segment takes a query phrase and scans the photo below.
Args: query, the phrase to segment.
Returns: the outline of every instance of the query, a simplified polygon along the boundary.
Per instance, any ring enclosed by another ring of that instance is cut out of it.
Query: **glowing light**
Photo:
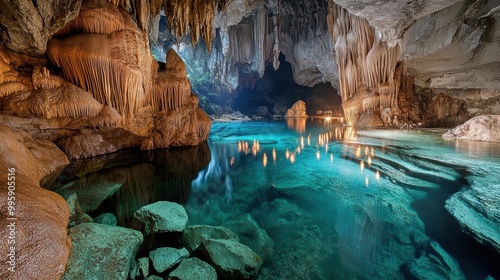
[[[248,142],[244,141],[238,141],[238,151],[247,154],[249,153],[248,144]]]
[[[252,152],[255,157],[256,155],[259,151],[260,149],[260,145],[259,141],[255,140],[254,141],[252,147]]]
[[[326,121],[330,121],[331,119],[331,117],[326,117],[326,119],[325,117]]]
[[[365,178],[365,186],[368,187],[369,185],[369,180],[367,176]]]
[[[367,162],[369,166],[370,165],[372,164],[372,160],[371,156],[368,156]]]
[[[375,176],[376,180],[380,180],[380,174],[378,170],[377,169]]]
[[[267,155],[265,152],[263,155],[263,159],[262,161],[263,167],[266,167],[267,165],[268,160]]]
[[[333,162],[334,161],[334,157],[333,153],[330,153],[330,161]]]
[[[360,158],[361,156],[361,146],[358,145],[358,146],[355,151],[355,157]]]
[[[310,141],[311,135],[310,133],[307,138],[307,145],[310,146],[310,142],[312,141]]]
[[[235,162],[235,158],[233,155],[230,160],[230,167],[231,165],[232,167]]]
[[[290,156],[290,161],[293,165],[295,162],[295,153],[291,153]]]
[[[364,162],[362,159],[360,162],[360,170],[363,171],[364,169]]]
[[[301,141],[300,139],[301,145],[302,150],[304,147],[304,138],[305,137],[301,136]]]
[[[371,157],[374,157],[374,149],[375,148],[371,147],[371,152],[370,150]]]
[[[285,155],[287,160],[288,158],[289,160],[290,154],[290,153],[288,149],[286,149]]]
[[[273,148],[272,153],[273,163],[276,163],[276,160],[277,156],[275,148]]]
[[[316,154],[316,158],[319,160],[321,156],[320,153],[320,151],[317,151]]]
[[[300,146],[299,145],[296,149],[296,151],[299,155],[301,151],[301,150]]]
[[[369,150],[368,146],[365,146],[364,153],[365,157],[366,156],[369,154]]]

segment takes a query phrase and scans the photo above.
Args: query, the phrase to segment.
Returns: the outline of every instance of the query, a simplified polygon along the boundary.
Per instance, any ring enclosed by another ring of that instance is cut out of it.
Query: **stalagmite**
[[[171,110],[175,108],[180,107],[188,102],[191,94],[191,89],[189,81],[186,76],[186,68],[184,63],[174,50],[170,49],[167,54],[165,69],[158,73],[150,95],[148,98],[148,103],[150,103],[155,111],[162,111]]]
[[[364,112],[373,111],[379,114],[385,108],[398,108],[398,96],[401,86],[401,73],[396,73],[396,67],[400,56],[399,45],[391,46],[377,38],[376,31],[367,20],[350,14],[348,11],[337,5],[333,1],[329,0],[329,12],[327,18],[328,27],[335,46],[338,67],[340,91],[342,98],[344,110],[348,123],[356,123],[357,117]],[[411,90],[411,85],[405,85],[404,90]]]

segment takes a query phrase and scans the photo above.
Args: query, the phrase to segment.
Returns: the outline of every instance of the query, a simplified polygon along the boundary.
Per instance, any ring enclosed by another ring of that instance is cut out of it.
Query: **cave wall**
[[[203,46],[199,44],[192,49],[188,48],[188,40],[177,40],[184,61],[206,61],[206,65],[200,67],[214,85],[208,91],[215,96],[219,92],[232,92],[241,84],[253,83],[262,77],[264,65],[279,67],[278,52],[284,54],[287,61],[291,63],[295,82],[301,85],[310,86],[327,82],[336,88],[342,97],[345,114],[352,124],[383,126],[399,126],[410,123],[431,126],[446,126],[458,124],[463,120],[483,113],[498,113],[497,95],[499,70],[498,63],[498,4],[493,1],[462,1],[458,0],[360,3],[340,0],[279,1],[237,0],[228,2],[226,9],[214,16],[214,48],[211,53],[203,52]],[[419,103],[429,101],[427,94],[442,95],[449,96],[432,106]],[[446,110],[460,103],[464,109],[452,110],[447,114],[438,113],[434,110]],[[171,39],[169,46],[176,41]],[[267,17],[262,16],[265,9]]]
[[[498,114],[498,80],[499,74],[498,44],[499,40],[498,27],[498,3],[494,1],[453,1],[391,2],[380,2],[362,5],[347,1],[336,0],[329,2],[345,9],[352,16],[354,15],[366,20],[378,41],[389,46],[399,47],[399,53],[392,54],[401,69],[400,85],[396,104],[390,104],[392,121],[380,106],[382,120],[384,125],[400,125],[404,123],[420,123],[427,126],[452,126],[463,122],[472,116],[483,114]],[[368,94],[355,102],[343,104],[346,115],[357,115],[349,112],[355,111],[360,112],[366,117],[366,108],[355,108],[356,105],[372,103],[373,97]],[[340,90],[343,95],[354,90],[342,88],[344,74],[340,73]],[[384,71],[394,71],[394,66],[389,63]],[[351,69],[342,70],[339,62],[339,72],[346,72],[348,77]],[[338,42],[338,34],[333,34],[332,38]],[[366,81],[361,81],[361,86],[367,86]],[[415,87],[410,86],[413,80]],[[387,11],[380,14],[380,10]]]

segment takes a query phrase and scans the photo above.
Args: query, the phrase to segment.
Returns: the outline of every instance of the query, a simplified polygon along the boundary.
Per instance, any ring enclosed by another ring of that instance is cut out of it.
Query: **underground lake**
[[[94,220],[109,216],[117,226],[139,229],[134,213],[142,207],[160,201],[171,201],[183,205],[189,218],[188,225],[204,225],[223,226],[235,232],[240,242],[248,246],[264,260],[257,279],[414,279],[415,275],[429,279],[441,279],[442,275],[448,275],[449,279],[494,279],[500,277],[499,259],[493,246],[477,242],[455,218],[462,210],[457,197],[462,193],[498,183],[500,178],[500,143],[442,139],[443,129],[424,129],[402,130],[366,129],[342,126],[337,120],[303,118],[286,120],[235,122],[214,122],[207,142],[198,146],[145,152],[129,150],[85,160],[74,161],[63,171],[54,184],[46,187],[64,196],[76,191],[81,209]],[[150,251],[163,246],[173,246],[179,236],[146,236],[137,257],[147,256]]]

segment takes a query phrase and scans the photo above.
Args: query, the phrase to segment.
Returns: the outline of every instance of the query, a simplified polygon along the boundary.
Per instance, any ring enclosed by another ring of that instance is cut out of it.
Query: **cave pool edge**
[[[411,277],[408,271],[409,263],[429,263],[443,256],[432,256],[430,243],[437,243],[449,258],[456,260],[466,279],[485,279],[489,276],[500,278],[499,269],[494,266],[499,256],[481,246],[471,237],[463,233],[458,223],[444,207],[446,200],[455,193],[470,187],[470,182],[498,182],[500,171],[500,143],[446,140],[441,138],[443,129],[413,130],[358,129],[354,127],[345,127],[324,120],[292,119],[287,121],[213,122],[208,142],[210,162],[200,171],[190,163],[182,163],[180,169],[191,169],[188,175],[178,175],[166,160],[155,161],[153,168],[127,151],[104,157],[113,157],[111,167],[95,172],[105,174],[124,169],[141,180],[145,175],[154,177],[154,183],[146,185],[155,189],[149,196],[141,193],[140,186],[128,187],[138,182],[125,181],[125,191],[113,190],[97,208],[87,213],[94,217],[102,213],[110,212],[117,216],[119,226],[132,227],[132,214],[141,207],[159,200],[170,200],[184,205],[189,217],[189,224],[224,225],[249,214],[274,242],[273,248],[267,251],[258,280],[276,277],[284,279],[403,279]],[[103,179],[103,176],[86,175],[87,181]],[[149,152],[147,157],[164,157],[160,152]],[[177,154],[190,153],[175,148]],[[68,174],[63,175],[61,180],[68,180]],[[144,173],[145,163],[150,173]]]

